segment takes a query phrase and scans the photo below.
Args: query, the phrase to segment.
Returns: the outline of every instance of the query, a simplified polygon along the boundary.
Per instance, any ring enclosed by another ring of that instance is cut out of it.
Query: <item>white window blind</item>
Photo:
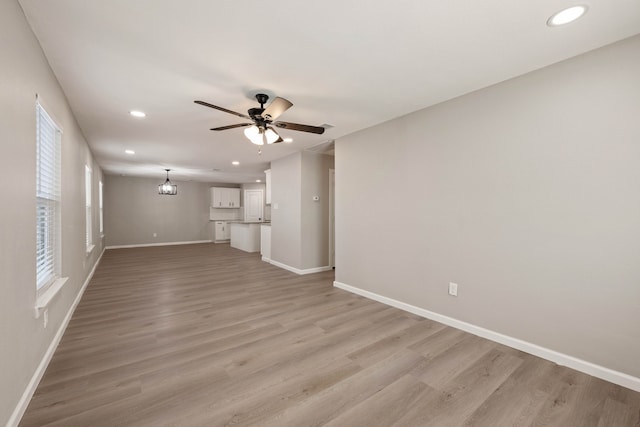
[[[87,250],[91,249],[93,243],[92,234],[92,187],[92,172],[89,166],[85,165],[85,187],[86,195],[85,193],[86,229],[86,244]]]
[[[36,108],[36,149],[36,271],[37,285],[38,290],[52,283],[60,275],[60,171],[61,131],[38,102]]]

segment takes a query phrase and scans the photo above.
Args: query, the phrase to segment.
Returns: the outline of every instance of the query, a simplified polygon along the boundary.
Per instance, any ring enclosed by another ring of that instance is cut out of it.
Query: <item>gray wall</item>
[[[272,187],[271,221],[271,259],[298,269],[307,269],[328,266],[329,202],[329,169],[334,167],[333,157],[310,152],[299,152],[271,163]],[[317,202],[312,199],[317,195],[321,199]]]
[[[210,192],[211,183],[171,181],[178,185],[178,193],[174,196],[158,195],[157,188],[166,178],[159,172],[158,179],[107,175],[104,189],[105,205],[105,223],[106,245],[111,246],[130,245],[211,240],[212,227],[209,220]],[[157,237],[152,236],[156,233]]]
[[[301,242],[301,153],[294,154],[278,160],[271,163],[271,189],[272,195],[271,202],[271,259],[295,268],[302,268]]]
[[[302,169],[301,202],[302,216],[301,221],[302,265],[303,269],[328,266],[329,262],[329,171],[334,165],[334,157],[310,152],[302,152]],[[313,196],[319,196],[318,202],[313,200]]]
[[[98,218],[98,183],[102,176],[101,169],[94,160],[63,93],[22,13],[16,0],[0,1],[0,111],[0,143],[4,152],[3,176],[10,184],[4,186],[3,201],[0,205],[0,425],[5,425],[13,412],[87,277],[102,252],[103,245],[99,235]],[[62,273],[69,280],[48,307],[49,323],[44,329],[42,317],[35,319],[36,287],[35,260],[35,216],[36,115],[35,108],[36,92],[47,110],[63,128],[62,143]],[[84,188],[84,167],[86,163],[93,169],[94,242],[96,246],[89,255],[85,249]]]
[[[336,147],[336,281],[440,313],[640,378],[640,120],[640,37],[635,37],[337,140]],[[449,281],[459,283],[459,297],[446,295]]]

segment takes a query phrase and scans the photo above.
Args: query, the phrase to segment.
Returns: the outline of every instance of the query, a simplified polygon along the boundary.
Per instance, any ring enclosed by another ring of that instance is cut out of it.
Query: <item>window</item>
[[[85,165],[85,214],[86,233],[85,231],[86,239],[86,249],[89,253],[93,248],[92,225],[92,171],[89,166]]]
[[[61,256],[60,241],[61,216],[60,191],[61,171],[60,164],[61,142],[61,130],[38,102],[36,104],[36,243],[36,287],[39,292],[50,286],[60,275]]]
[[[103,184],[101,180],[99,183],[99,226],[100,236],[104,236],[104,224],[103,203]]]

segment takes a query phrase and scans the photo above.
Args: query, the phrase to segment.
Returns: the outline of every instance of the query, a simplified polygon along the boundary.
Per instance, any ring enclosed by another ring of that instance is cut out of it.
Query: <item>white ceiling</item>
[[[105,173],[164,178],[164,167],[174,169],[172,179],[214,182],[249,182],[261,177],[269,162],[289,154],[551,64],[607,44],[640,33],[640,3],[636,0],[590,0],[588,14],[566,27],[550,28],[545,24],[550,15],[576,1],[542,0],[466,0],[409,0],[383,1],[325,0],[321,2],[236,0],[228,1],[196,0],[19,0],[70,103],[85,136]],[[279,119],[298,123],[336,126],[319,135],[280,130],[281,136],[294,138],[294,143],[265,146],[261,156],[239,129],[213,133],[209,128],[243,122],[241,118],[192,103],[197,99],[243,113],[258,105],[253,96],[258,92],[286,98],[295,105]],[[148,113],[145,119],[135,119],[127,113],[135,108]],[[231,166],[231,160],[241,161],[240,167]],[[124,153],[125,149],[136,150],[133,156]]]

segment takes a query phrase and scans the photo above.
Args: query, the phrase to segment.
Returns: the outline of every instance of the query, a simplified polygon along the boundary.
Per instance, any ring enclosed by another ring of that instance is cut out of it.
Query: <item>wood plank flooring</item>
[[[262,262],[257,254],[248,254],[225,245],[201,244],[194,245],[107,250],[22,420],[20,426],[325,426],[636,426],[640,426],[640,394],[544,360],[332,287],[333,272],[299,276]]]

